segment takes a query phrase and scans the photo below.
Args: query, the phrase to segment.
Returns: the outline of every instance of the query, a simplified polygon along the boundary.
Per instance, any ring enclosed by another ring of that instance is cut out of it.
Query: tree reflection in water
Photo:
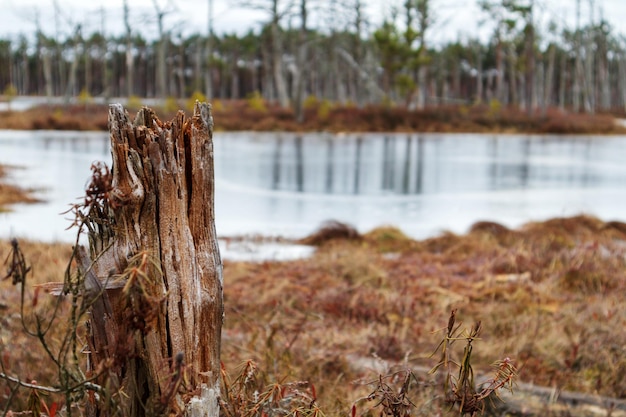
[[[564,141],[554,138],[523,136],[510,136],[399,134],[383,134],[326,135],[303,134],[292,135],[283,133],[274,135],[264,134],[261,142],[257,138],[245,147],[246,137],[238,137],[243,143],[237,147],[243,153],[226,155],[230,169],[228,177],[262,186],[263,178],[269,178],[269,189],[302,193],[369,195],[413,195],[436,193],[533,189],[549,186],[560,188],[566,187],[593,186],[603,181],[593,164],[594,146],[591,140],[580,139]],[[241,162],[259,165],[258,178],[244,178],[236,172]],[[264,173],[263,146],[271,150],[271,168]]]

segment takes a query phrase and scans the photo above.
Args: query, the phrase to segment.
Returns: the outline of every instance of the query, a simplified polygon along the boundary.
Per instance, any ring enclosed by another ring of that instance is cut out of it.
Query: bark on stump
[[[170,122],[161,122],[149,108],[143,108],[132,123],[121,105],[111,105],[109,111],[109,128],[113,162],[111,182],[103,204],[91,210],[88,220],[90,251],[80,251],[79,264],[85,279],[86,301],[90,309],[90,371],[105,388],[108,398],[93,400],[90,415],[107,415],[120,408],[124,416],[137,416],[167,414],[191,416],[219,416],[220,339],[223,318],[222,269],[214,222],[214,177],[212,131],[213,123],[209,104],[196,102],[192,118],[186,119],[182,111]]]

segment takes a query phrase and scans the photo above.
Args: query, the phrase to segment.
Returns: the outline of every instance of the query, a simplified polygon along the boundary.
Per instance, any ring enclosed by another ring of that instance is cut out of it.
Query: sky
[[[436,44],[472,37],[477,37],[484,41],[490,36],[492,29],[485,14],[477,7],[477,0],[433,0],[435,22],[431,31],[427,34],[427,41]],[[55,0],[62,12],[59,26],[62,33],[68,34],[77,23],[82,23],[85,32],[89,33],[104,27],[108,34],[123,34],[123,0]],[[0,37],[15,39],[20,33],[30,35],[35,32],[37,16],[44,32],[50,36],[54,35],[56,29],[54,7],[54,0],[0,0]],[[165,28],[184,35],[208,32],[209,0],[156,0],[160,7],[173,11],[165,17]],[[265,13],[236,6],[237,0],[213,0],[213,29],[219,34],[236,32],[242,34],[251,29],[258,29],[263,21],[267,19]],[[581,0],[581,23],[604,16],[618,33],[626,37],[626,27],[621,23],[626,21],[626,0]],[[576,0],[534,0],[537,7],[536,16],[541,25],[552,19],[561,27],[576,28]],[[131,16],[136,23],[135,29],[147,37],[157,37],[154,0],[129,0]],[[364,0],[367,5],[366,14],[374,27],[380,24],[385,16],[389,16],[390,4],[401,4],[403,0]],[[319,7],[330,0],[308,0]]]

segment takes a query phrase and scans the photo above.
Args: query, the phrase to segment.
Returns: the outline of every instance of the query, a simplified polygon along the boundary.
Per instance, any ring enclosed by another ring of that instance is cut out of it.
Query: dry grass
[[[444,324],[451,308],[458,308],[461,318],[468,323],[483,320],[483,339],[475,354],[484,371],[494,359],[510,356],[519,365],[521,380],[544,385],[623,398],[626,385],[622,370],[626,367],[626,355],[618,347],[626,343],[626,335],[623,331],[626,315],[622,294],[626,286],[625,249],[626,238],[621,223],[604,223],[597,219],[582,216],[527,225],[517,231],[492,223],[477,223],[466,236],[445,235],[417,243],[399,234],[396,238],[386,229],[371,232],[358,241],[333,239],[321,244],[312,259],[283,263],[225,263],[226,319],[224,353],[226,363],[232,365],[250,357],[279,373],[288,369],[300,378],[332,382],[328,397],[319,396],[325,407],[336,411],[349,409],[345,399],[359,398],[362,387],[351,382],[368,374],[367,370],[355,370],[350,358],[373,355],[396,362],[408,358],[413,365],[428,365],[427,357],[437,343],[439,335],[432,333]],[[338,386],[350,393],[336,395]]]
[[[33,330],[38,315],[46,324],[51,318],[51,312],[55,300],[40,290],[35,290],[34,285],[47,282],[62,281],[71,251],[70,245],[62,244],[52,244],[24,241],[20,245],[26,256],[28,264],[32,267],[32,274],[25,287],[23,319],[22,322],[20,309],[21,285],[13,285],[9,278],[0,282],[0,308],[2,312],[2,318],[0,322],[0,355],[1,359],[0,372],[13,376],[18,376],[24,381],[29,383],[35,381],[43,385],[54,386],[59,377],[57,370],[40,343],[34,338],[26,334],[25,329]],[[66,312],[64,307],[53,324],[54,328],[53,335],[50,339],[50,348],[55,351],[67,329],[67,323],[64,319]],[[2,382],[0,386],[0,412],[4,412],[7,401],[11,395],[14,384]],[[14,410],[27,410],[29,391],[20,391],[13,399],[12,405]],[[11,244],[3,240],[0,244],[0,259],[3,263],[0,278],[4,277],[7,270],[4,262],[11,253]]]
[[[349,416],[353,406],[364,416],[374,404],[366,400],[374,387],[384,387],[393,380],[378,380],[378,374],[395,375],[389,364],[404,364],[416,369],[433,367],[436,360],[430,356],[441,339],[451,309],[458,309],[457,320],[469,329],[478,320],[482,321],[481,339],[474,341],[473,366],[477,374],[488,372],[494,360],[510,357],[519,369],[519,380],[561,389],[626,399],[626,354],[622,348],[626,343],[626,308],[623,294],[626,289],[626,225],[619,222],[604,222],[592,217],[582,216],[529,224],[515,231],[491,222],[477,223],[467,235],[447,234],[422,241],[412,241],[395,228],[381,228],[356,238],[350,234],[316,242],[319,246],[312,258],[286,262],[224,262],[225,320],[222,355],[226,374],[235,382],[238,367],[255,366],[255,385],[261,394],[279,382],[289,384],[285,391],[298,390],[301,400],[314,397],[316,410],[332,416]],[[36,344],[20,336],[16,315],[16,288],[4,281],[0,295],[5,310],[1,344],[2,358],[11,370],[46,383],[55,378],[36,362]],[[32,263],[36,281],[59,280],[70,249],[63,245],[22,244],[28,260]],[[416,371],[410,398],[423,413],[433,415],[448,409],[432,400],[437,393],[432,376]],[[5,258],[9,243],[0,244],[0,257]],[[367,357],[387,360],[366,362]],[[396,378],[402,383],[405,373]]]

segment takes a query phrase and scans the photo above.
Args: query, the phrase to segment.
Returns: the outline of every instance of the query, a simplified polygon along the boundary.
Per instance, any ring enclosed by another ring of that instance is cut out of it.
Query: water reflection
[[[608,219],[626,220],[626,166],[623,161],[626,150],[626,137],[565,137],[409,134],[292,134],[280,133],[220,132],[215,135],[216,207],[217,230],[220,235],[256,233],[299,237],[311,232],[325,220],[334,219],[351,223],[362,232],[383,224],[397,225],[410,235],[420,238],[448,230],[463,232],[475,221],[487,219],[501,222],[512,227],[527,221],[586,212]],[[29,236],[49,240],[56,239],[71,240],[73,233],[63,231],[70,224],[60,214],[82,194],[92,161],[100,160],[110,163],[107,133],[0,131],[0,163],[22,165],[28,169],[13,172],[15,182],[41,189],[47,204],[20,207],[14,213],[0,214],[0,236]]]
[[[621,172],[617,177],[601,166],[602,153],[607,142],[597,138],[574,138],[506,136],[467,135],[463,136],[411,134],[363,135],[328,135],[220,134],[221,138],[217,142],[217,175],[238,183],[278,191],[347,195],[410,195],[552,188],[590,187],[599,184],[617,184],[622,178]],[[253,178],[246,175],[251,170],[258,174]],[[266,149],[273,149],[268,158]]]

